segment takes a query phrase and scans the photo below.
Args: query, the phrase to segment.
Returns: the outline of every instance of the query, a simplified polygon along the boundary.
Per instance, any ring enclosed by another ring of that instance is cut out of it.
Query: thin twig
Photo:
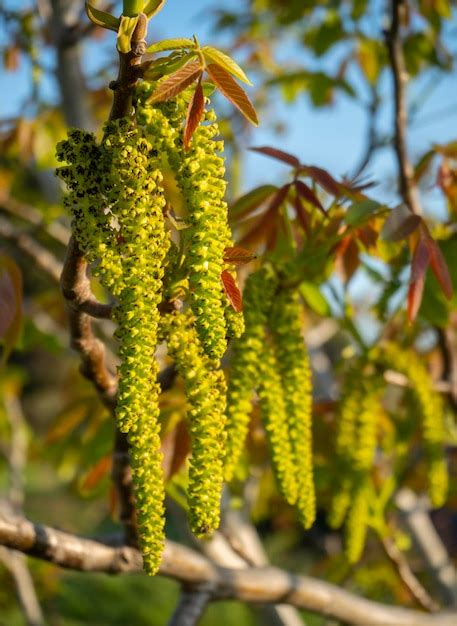
[[[43,231],[60,244],[67,246],[70,236],[70,232],[68,228],[56,221],[48,224],[44,219],[42,214],[31,205],[21,202],[9,195],[2,192],[0,195],[0,209],[31,224]]]
[[[213,584],[214,599],[234,599],[255,604],[274,603],[284,603],[359,626],[454,626],[457,620],[457,612],[442,612],[428,615],[415,610],[391,606],[364,599],[337,586],[311,577],[296,575],[274,567],[251,568],[236,570],[219,567],[200,554],[182,545],[166,541],[163,559],[160,568],[160,574],[186,584]],[[32,523],[26,519],[10,517],[0,514],[0,544],[53,563],[61,567],[82,571],[114,573],[139,572],[142,568],[141,555],[136,549],[123,545],[116,547],[96,540],[83,538],[45,526]]]
[[[407,7],[405,0],[391,0],[391,6],[390,27],[385,34],[394,86],[394,116],[395,132],[394,143],[398,166],[400,182],[400,192],[405,203],[413,213],[421,214],[421,207],[417,188],[414,177],[414,170],[408,155],[406,132],[408,123],[406,97],[407,76],[400,30],[402,17]]]
[[[431,612],[435,612],[439,610],[439,605],[433,599],[414,574],[411,569],[407,559],[404,555],[397,547],[391,537],[383,537],[382,544],[386,553],[404,584],[413,596],[422,607]]]
[[[180,595],[179,601],[167,626],[196,626],[203,615],[207,606],[211,599],[212,595],[212,584],[199,585],[194,587],[190,586],[184,586]]]

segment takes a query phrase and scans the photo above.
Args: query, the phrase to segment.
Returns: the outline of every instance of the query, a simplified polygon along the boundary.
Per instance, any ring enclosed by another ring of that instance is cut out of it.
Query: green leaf
[[[186,38],[176,38],[174,39],[166,39],[153,44],[147,48],[147,53],[154,53],[172,50],[185,49],[190,48],[194,48],[197,46],[193,40]]]
[[[305,281],[300,284],[299,289],[301,295],[310,308],[319,315],[323,316],[327,316],[330,311],[329,306],[318,286],[311,282]]]
[[[22,323],[22,275],[20,270],[14,260],[5,255],[0,255],[0,340],[3,340],[4,344],[2,359],[3,364],[5,364],[19,337]]]
[[[233,59],[216,48],[206,46],[202,48],[204,56],[223,68],[237,78],[248,85],[253,85],[242,69]]]
[[[120,19],[108,13],[95,8],[88,1],[85,4],[86,13],[89,19],[95,24],[103,28],[109,29],[117,32],[120,24]]]
[[[143,13],[150,19],[160,11],[164,7],[166,0],[149,0],[145,5],[143,9]]]
[[[131,17],[126,16],[122,15],[120,19],[120,23],[118,31],[117,42],[117,49],[122,53],[127,54],[131,49],[131,39],[139,18],[138,15]]]
[[[244,91],[224,68],[217,64],[212,63],[207,66],[207,70],[212,80],[216,85],[219,90],[246,118],[250,122],[255,126],[259,125],[257,114],[252,104],[247,95]]]
[[[345,218],[345,220],[348,225],[355,226],[364,223],[369,217],[378,213],[383,210],[383,206],[374,200],[367,199],[353,204],[348,208]]]

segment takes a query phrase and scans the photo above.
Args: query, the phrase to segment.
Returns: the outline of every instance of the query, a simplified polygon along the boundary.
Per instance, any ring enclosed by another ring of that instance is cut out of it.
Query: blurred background
[[[69,217],[62,214],[61,189],[55,176],[55,145],[72,125],[99,132],[112,104],[108,83],[116,77],[115,33],[93,27],[85,15],[83,2],[68,0],[4,1],[0,2],[0,47],[3,63],[0,69],[0,247],[22,270],[24,314],[19,342],[6,368],[0,369],[0,499],[31,519],[81,534],[100,535],[116,530],[116,505],[109,479],[114,424],[91,387],[78,373],[78,357],[69,350],[66,316],[57,284],[69,231]],[[246,71],[254,84],[247,90],[259,113],[260,127],[252,128],[217,95],[214,100],[227,150],[228,202],[232,202],[254,187],[266,184],[282,185],[289,177],[288,166],[249,151],[250,146],[272,145],[292,153],[304,163],[323,167],[336,178],[370,183],[369,197],[392,208],[399,204],[398,166],[393,145],[394,133],[393,86],[384,34],[389,25],[389,3],[375,0],[228,0],[222,3],[211,0],[170,0],[149,27],[148,42],[164,38],[197,36],[202,44],[211,44],[229,52]],[[329,529],[325,520],[326,494],[331,487],[331,475],[326,469],[331,452],[328,433],[333,431],[333,406],[339,389],[335,369],[344,355],[354,354],[354,336],[372,346],[405,300],[409,273],[405,257],[392,273],[384,258],[364,256],[349,273],[328,272],[309,292],[308,340],[316,379],[316,481],[323,495],[317,525],[306,535],[277,495],[271,473],[265,464],[265,442],[255,430],[250,434],[256,487],[250,493],[250,512],[270,561],[294,571],[311,573],[378,600],[416,606],[417,600],[399,578],[395,565],[371,537],[361,564],[349,567],[342,554],[340,533]],[[457,67],[457,4],[446,0],[416,0],[405,14],[403,47],[409,79],[407,142],[424,213],[438,232],[455,219],[457,210]],[[13,557],[0,549],[0,625],[14,626],[29,623],[57,626],[162,625],[172,612],[180,589],[174,582],[140,576],[114,577],[63,572],[42,562]],[[414,340],[427,354],[431,371],[439,377],[443,367],[438,351],[444,328],[455,321],[455,302],[447,303],[430,282]],[[270,613],[236,603],[221,603],[210,606],[201,624],[248,625],[275,623]],[[433,515],[451,558],[457,557],[456,490],[452,483],[450,507]],[[398,530],[397,538],[421,581],[433,589],[437,583],[413,549],[409,534]],[[16,587],[21,578],[35,601],[35,622],[24,618]],[[163,411],[166,421],[184,410],[182,389],[164,395]],[[175,540],[188,541],[178,512],[168,519],[168,535]],[[111,323],[103,320],[96,329],[113,351]],[[303,615],[308,626],[335,624],[318,616]],[[96,3],[118,16],[121,3]],[[421,489],[424,477],[419,471],[409,486]],[[449,457],[455,474],[455,450],[450,440]],[[93,284],[99,298],[105,297],[98,284]],[[448,256],[455,260],[455,240]]]

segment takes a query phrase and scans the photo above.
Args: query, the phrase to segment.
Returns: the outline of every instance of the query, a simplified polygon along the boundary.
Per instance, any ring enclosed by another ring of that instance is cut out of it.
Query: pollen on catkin
[[[227,397],[227,432],[225,466],[224,470],[225,480],[230,481],[243,451],[248,429],[250,416],[252,409],[251,400],[259,378],[259,366],[265,340],[265,327],[277,284],[277,279],[272,269],[268,266],[264,266],[259,270],[251,274],[247,279],[243,295],[244,307],[245,330],[238,340],[233,341]]]
[[[444,444],[446,439],[445,414],[443,401],[439,393],[434,390],[432,380],[428,371],[415,352],[390,342],[382,345],[376,350],[375,355],[386,365],[406,376],[410,384],[410,389],[421,418],[421,428],[425,451],[428,463],[429,493],[432,504],[436,507],[442,506],[446,499],[448,488],[448,473],[444,450]]]
[[[298,488],[297,509],[304,527],[308,528],[313,524],[315,517],[315,496],[313,476],[312,437],[312,386],[310,364],[302,333],[301,315],[302,311],[298,294],[284,289],[274,300],[269,323],[277,358],[278,370],[282,380],[283,393],[285,401],[289,434],[292,445]]]
[[[196,328],[205,351],[212,359],[220,359],[226,351],[228,331],[225,312],[229,305],[221,284],[221,274],[225,267],[224,250],[232,244],[227,216],[227,205],[224,198],[226,188],[224,158],[220,156],[224,148],[223,141],[215,139],[219,132],[214,111],[205,110],[203,122],[194,133],[189,150],[183,150],[182,123],[186,108],[185,95],[181,94],[173,101],[151,106],[145,103],[144,93],[140,98],[140,119],[145,121],[148,131],[153,135],[159,133],[164,137],[167,157],[186,205],[188,228],[186,235],[188,242],[186,255],[190,292],[190,304],[195,316]],[[229,333],[239,334],[241,321],[236,325],[230,324]]]
[[[139,527],[139,539],[146,571],[156,573],[160,562],[164,537],[164,495],[158,417],[159,388],[156,380],[158,367],[154,357],[160,316],[158,308],[162,298],[163,263],[169,244],[163,217],[164,198],[161,185],[162,177],[156,152],[140,130],[126,118],[106,123],[103,140],[99,146],[78,131],[71,131],[69,139],[58,147],[58,158],[70,164],[57,172],[69,185],[70,193],[66,200],[73,212],[75,237],[89,261],[96,261],[94,271],[118,301],[114,311],[121,364],[119,368],[119,389],[116,410],[118,427],[128,435],[131,446],[131,463]],[[81,135],[90,148],[90,161],[84,160],[82,171],[78,164],[82,150],[74,148],[75,136],[79,147]]]
[[[188,403],[188,418],[191,447],[188,490],[189,518],[191,529],[196,536],[205,537],[218,527],[220,519],[220,503],[223,480],[223,469],[225,434],[225,410],[226,388],[224,373],[215,367],[203,350],[196,331],[192,313],[175,313],[164,316],[163,325],[169,354],[174,359],[178,372],[183,379]]]
[[[260,355],[260,363],[259,367],[260,383],[258,388],[259,402],[262,419],[269,444],[274,471],[280,491],[288,503],[293,505],[297,502],[298,490],[296,461],[292,444],[288,423],[286,404],[277,359],[272,347],[266,343]]]

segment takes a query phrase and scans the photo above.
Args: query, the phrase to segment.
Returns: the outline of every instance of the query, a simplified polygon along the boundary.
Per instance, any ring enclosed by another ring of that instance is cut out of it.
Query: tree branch
[[[262,603],[285,603],[358,626],[454,626],[457,620],[457,612],[442,612],[431,615],[408,609],[385,605],[361,598],[336,586],[310,577],[295,575],[274,567],[264,567],[235,570],[219,567],[189,548],[167,541],[159,574],[188,585],[213,584],[214,599],[234,599],[255,604]],[[140,553],[136,549],[124,545],[115,546],[91,539],[82,538],[46,526],[35,524],[25,519],[10,517],[0,514],[0,544],[53,563],[61,567],[82,571],[113,573],[141,572],[142,566]]]
[[[408,157],[406,134],[408,121],[407,116],[406,93],[407,77],[400,30],[402,16],[406,8],[406,0],[391,0],[391,20],[390,27],[385,34],[390,63],[394,86],[394,109],[395,137],[394,142],[399,172],[401,194],[405,203],[413,213],[421,214],[421,207],[417,188],[414,178],[414,169]]]

